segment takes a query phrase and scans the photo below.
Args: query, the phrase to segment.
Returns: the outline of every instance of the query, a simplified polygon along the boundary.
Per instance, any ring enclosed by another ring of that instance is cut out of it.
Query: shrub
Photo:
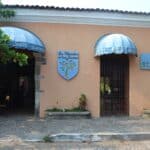
[[[43,141],[46,142],[53,142],[52,139],[52,138],[47,135],[48,136],[43,137]]]
[[[87,103],[87,99],[85,94],[81,94],[80,98],[79,99],[79,108],[82,110],[86,110]]]

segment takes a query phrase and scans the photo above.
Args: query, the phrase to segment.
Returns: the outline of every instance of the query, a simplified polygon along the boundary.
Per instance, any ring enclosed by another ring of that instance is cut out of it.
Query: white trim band
[[[16,15],[15,17],[8,20],[6,21],[21,22],[35,22],[52,23],[56,23],[75,24],[82,24],[97,25],[116,26],[121,26],[136,27],[140,27],[149,28],[150,26],[150,15],[135,14],[125,13],[113,12],[109,12],[83,11],[60,10],[48,10],[38,9],[20,8],[16,8]],[[2,20],[5,21],[7,20]]]

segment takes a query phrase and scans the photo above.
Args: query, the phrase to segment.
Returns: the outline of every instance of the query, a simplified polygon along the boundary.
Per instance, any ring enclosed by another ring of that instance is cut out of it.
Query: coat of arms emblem
[[[58,51],[57,66],[58,72],[60,76],[67,80],[69,80],[75,77],[78,73],[79,67],[78,68],[79,64],[79,55],[78,51]]]

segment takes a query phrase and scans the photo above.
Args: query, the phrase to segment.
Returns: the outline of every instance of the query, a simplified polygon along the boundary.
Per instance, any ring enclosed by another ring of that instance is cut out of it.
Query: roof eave
[[[4,7],[6,8],[11,8],[15,9],[16,13],[15,17],[8,20],[4,19],[3,21],[24,22],[35,22],[52,23],[56,23],[75,24],[81,24],[98,25],[117,26],[142,27],[147,28],[149,28],[150,26],[150,14],[134,13],[115,11],[103,11],[97,10],[92,11],[87,9],[83,11],[75,9],[67,8],[63,9],[50,7],[46,8],[40,7],[29,7],[23,6],[19,7],[15,6]]]

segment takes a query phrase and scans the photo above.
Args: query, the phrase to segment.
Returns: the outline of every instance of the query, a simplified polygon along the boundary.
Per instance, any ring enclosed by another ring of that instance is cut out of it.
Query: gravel
[[[64,120],[45,119],[41,119],[29,114],[14,114],[10,115],[1,115],[0,118],[0,140],[5,140],[5,139],[9,140],[14,139],[29,139],[27,140],[33,139],[37,139],[42,138],[47,135],[62,133],[90,133],[109,132],[117,133],[120,132],[150,132],[150,119],[145,119],[141,117],[104,117],[96,119],[80,119],[72,120],[74,119]]]

